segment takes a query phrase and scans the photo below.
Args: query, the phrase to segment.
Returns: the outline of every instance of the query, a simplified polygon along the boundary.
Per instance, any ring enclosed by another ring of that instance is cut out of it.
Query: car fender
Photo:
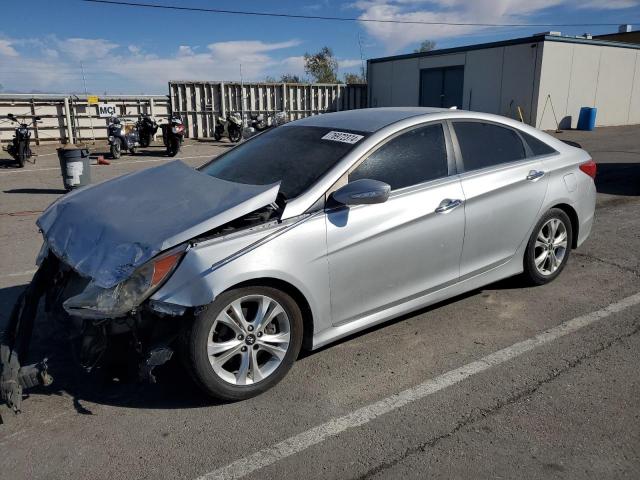
[[[273,279],[288,283],[302,293],[310,307],[316,331],[331,325],[328,267],[326,251],[325,216],[320,212],[285,222],[277,223],[197,244],[189,250],[172,276],[150,299],[154,301],[189,307],[197,307],[209,304],[221,293],[242,283]]]

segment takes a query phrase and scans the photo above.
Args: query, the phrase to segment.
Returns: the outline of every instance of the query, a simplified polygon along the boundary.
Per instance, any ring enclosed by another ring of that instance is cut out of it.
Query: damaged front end
[[[36,222],[44,237],[44,245],[37,262],[39,267],[32,281],[13,308],[8,326],[0,339],[0,397],[15,411],[19,411],[23,389],[52,383],[45,361],[25,366],[40,302],[44,297],[44,309],[57,331],[63,330],[71,341],[74,357],[85,370],[90,371],[103,363],[111,347],[122,344],[135,353],[138,361],[137,374],[144,379],[154,381],[153,368],[168,361],[172,355],[172,345],[186,323],[175,317],[188,320],[199,305],[179,305],[150,300],[152,296],[175,271],[196,238],[214,236],[268,221],[282,208],[277,203],[279,185],[245,185],[213,178],[177,161],[127,175],[67,194],[50,206]]]
[[[84,370],[90,371],[102,364],[110,347],[115,344],[126,345],[138,357],[138,375],[141,380],[155,381],[152,369],[169,361],[173,352],[171,346],[183,324],[170,317],[187,314],[188,308],[175,306],[171,309],[152,307],[146,301],[173,272],[188,248],[188,244],[184,244],[161,254],[139,268],[126,280],[110,288],[99,287],[92,280],[82,277],[46,249],[33,280],[17,301],[12,311],[9,324],[0,341],[0,397],[15,413],[20,411],[23,391],[32,387],[49,385],[54,381],[47,369],[47,360],[25,366],[40,303],[43,298],[47,321],[55,322],[54,329],[63,331],[70,342],[74,358]]]

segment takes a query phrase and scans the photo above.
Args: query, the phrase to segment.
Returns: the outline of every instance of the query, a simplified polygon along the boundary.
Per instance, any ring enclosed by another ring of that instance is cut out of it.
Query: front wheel
[[[242,134],[241,129],[236,129],[234,128],[229,131],[229,137],[231,142],[236,143],[240,141],[242,136]]]
[[[303,334],[303,324],[300,309],[290,296],[279,290],[269,287],[252,286],[233,289],[222,294],[201,314],[195,320],[186,338],[186,365],[198,385],[211,396],[225,400],[244,400],[260,394],[277,384],[291,368],[301,349]]]
[[[121,156],[121,145],[120,141],[116,140],[111,144],[110,151],[111,155],[113,159],[119,159]]]
[[[222,134],[218,131],[216,130],[214,133],[214,138],[216,141],[220,141],[222,137]]]
[[[180,148],[180,139],[176,137],[173,137],[169,139],[167,150],[167,155],[171,157],[172,157],[176,156],[179,152]]]
[[[553,208],[543,215],[534,228],[526,248],[524,262],[524,277],[530,283],[536,285],[542,285],[550,282],[556,278],[564,268],[568,260],[573,239],[572,225],[568,215],[561,209]]]
[[[20,153],[17,156],[17,162],[18,168],[24,168],[26,157],[24,154]]]
[[[150,143],[150,136],[145,135],[141,135],[139,140],[140,146],[140,147],[145,148],[149,147]]]

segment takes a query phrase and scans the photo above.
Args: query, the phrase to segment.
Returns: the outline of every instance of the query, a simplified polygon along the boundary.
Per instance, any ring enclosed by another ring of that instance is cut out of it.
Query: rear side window
[[[533,156],[549,155],[555,153],[557,151],[542,141],[526,133],[521,131],[520,133],[530,148],[532,152]]]
[[[390,185],[392,190],[403,188],[447,176],[448,172],[446,146],[442,124],[436,124],[413,129],[392,139],[373,153],[349,174],[349,181],[367,178],[381,181]]]
[[[465,171],[470,171],[524,159],[526,155],[524,144],[518,135],[514,130],[493,124],[480,122],[453,122],[455,131],[461,151]]]

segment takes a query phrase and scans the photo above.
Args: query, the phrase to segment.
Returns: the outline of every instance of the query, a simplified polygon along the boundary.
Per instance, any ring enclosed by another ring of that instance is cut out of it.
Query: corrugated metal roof
[[[552,35],[536,35],[514,39],[485,43],[435,50],[430,51],[369,59],[367,63],[377,63],[396,60],[405,59],[444,55],[463,52],[529,43],[541,43],[546,41],[555,42],[574,43],[598,46],[603,46],[634,49],[640,49],[640,45],[621,42],[571,37]]]

